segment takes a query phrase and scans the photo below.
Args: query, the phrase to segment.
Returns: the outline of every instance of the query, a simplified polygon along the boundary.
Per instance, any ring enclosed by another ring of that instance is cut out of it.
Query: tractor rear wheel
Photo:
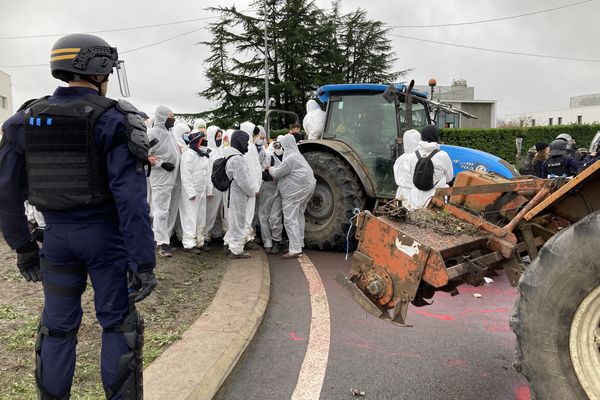
[[[306,210],[305,244],[309,248],[324,250],[346,250],[346,239],[354,208],[362,209],[365,203],[365,195],[361,183],[349,164],[334,154],[316,151],[304,153],[304,156],[312,168],[317,182],[314,194],[309,203]],[[354,236],[352,231],[350,237]]]
[[[514,367],[529,380],[533,400],[577,400],[600,399],[600,252],[597,247],[600,236],[600,212],[596,212],[556,235],[546,243],[537,257],[523,275],[518,286],[520,296],[516,303],[514,314],[511,318],[511,326],[517,337],[517,349]]]

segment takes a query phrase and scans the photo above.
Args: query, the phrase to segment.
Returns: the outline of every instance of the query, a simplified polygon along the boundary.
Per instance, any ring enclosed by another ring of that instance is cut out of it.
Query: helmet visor
[[[119,85],[120,92],[123,97],[130,97],[130,93],[127,76],[125,66],[124,60],[117,60],[115,64]]]

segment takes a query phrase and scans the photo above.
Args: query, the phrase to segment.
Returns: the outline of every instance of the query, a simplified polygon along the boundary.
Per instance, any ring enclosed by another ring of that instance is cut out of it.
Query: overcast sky
[[[414,68],[409,77],[424,85],[430,77],[435,77],[440,85],[449,85],[454,78],[464,78],[475,90],[476,99],[498,101],[498,119],[508,114],[567,108],[570,96],[600,93],[600,63],[546,59],[493,53],[420,42],[390,36],[397,58],[395,70]],[[548,13],[510,20],[476,25],[435,28],[405,28],[392,30],[396,34],[491,49],[600,60],[600,24],[596,21],[600,11],[600,0],[595,0],[584,4]],[[196,1],[172,0],[156,6],[151,2],[106,0],[93,7],[82,1],[52,0],[28,0],[22,1],[0,0],[2,17],[0,37],[57,33],[75,33],[170,22],[209,16],[204,7],[235,4],[240,9],[248,9],[251,0],[214,0]],[[125,60],[132,94],[131,103],[150,113],[160,104],[169,106],[176,112],[200,112],[210,108],[210,103],[195,94],[206,87],[203,62],[207,55],[207,47],[195,44],[210,39],[209,31],[201,30],[156,46],[122,55]],[[391,0],[343,0],[343,11],[350,11],[360,6],[367,9],[370,16],[391,25],[441,24],[498,18],[566,5],[578,0],[485,0],[429,0],[425,1]],[[56,36],[32,39],[0,40],[0,66],[46,63]],[[20,68],[0,68],[12,76],[14,109],[29,98],[39,97],[52,91],[57,84],[46,67]],[[205,26],[209,21],[112,33],[97,34],[119,49],[119,53]],[[116,79],[109,94],[118,98]],[[329,0],[315,0],[319,6],[329,7]]]

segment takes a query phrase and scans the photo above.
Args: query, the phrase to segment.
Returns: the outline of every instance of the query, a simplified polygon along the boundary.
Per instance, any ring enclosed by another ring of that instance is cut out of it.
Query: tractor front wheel
[[[354,208],[362,209],[365,203],[365,196],[361,183],[349,164],[335,155],[330,153],[315,151],[304,153],[304,156],[312,168],[317,182],[315,190],[306,210],[305,244],[309,248],[324,250],[335,250],[340,251],[345,250],[346,240]]]

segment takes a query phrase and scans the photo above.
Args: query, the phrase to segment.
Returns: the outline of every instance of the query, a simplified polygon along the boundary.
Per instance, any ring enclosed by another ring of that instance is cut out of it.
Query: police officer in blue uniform
[[[576,160],[568,154],[567,141],[560,139],[556,139],[550,143],[549,157],[543,163],[541,171],[542,178],[567,177],[571,177],[577,174],[579,170],[583,167],[584,162]]]
[[[75,364],[76,337],[82,316],[81,299],[89,276],[93,287],[96,316],[102,328],[101,374],[107,399],[130,400],[142,398],[142,365],[143,323],[134,304],[149,295],[156,285],[154,248],[146,192],[146,170],[149,145],[142,118],[132,104],[105,98],[109,77],[114,70],[124,71],[116,50],[101,38],[76,33],[59,39],[52,48],[50,65],[53,76],[68,83],[68,87],[58,87],[53,95],[26,102],[2,127],[4,134],[0,147],[0,228],[8,245],[17,252],[17,266],[26,281],[42,281],[45,302],[35,349],[38,400],[69,399]],[[26,199],[43,213],[46,223],[44,243],[40,253],[29,232],[23,204]],[[127,95],[126,80],[120,81],[122,95]]]

